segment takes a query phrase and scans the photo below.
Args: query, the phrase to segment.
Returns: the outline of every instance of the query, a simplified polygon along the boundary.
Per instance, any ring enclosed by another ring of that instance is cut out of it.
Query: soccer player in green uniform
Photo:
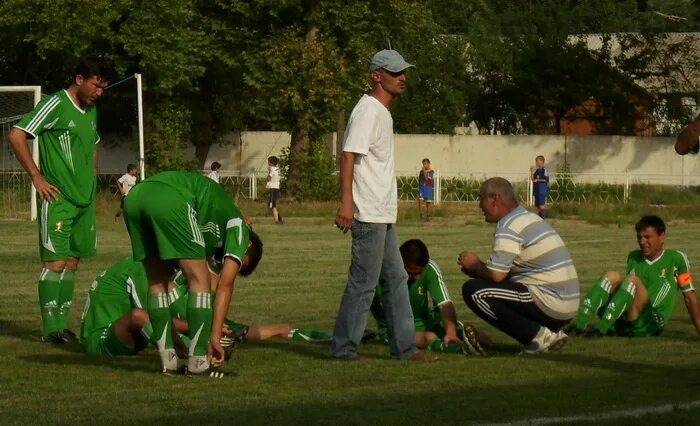
[[[217,369],[225,362],[225,354],[220,342],[225,318],[230,303],[235,278],[239,274],[246,276],[253,272],[262,256],[262,243],[246,222],[243,215],[222,187],[210,179],[195,173],[177,172],[164,172],[153,176],[136,185],[125,199],[125,221],[131,240],[134,260],[144,262],[149,283],[148,310],[163,368],[163,373],[169,375],[183,373],[186,368],[175,352],[171,333],[172,324],[167,293],[168,284],[177,267],[182,270],[188,282],[190,294],[187,310],[190,342],[187,369],[188,374],[218,378],[225,374]],[[209,269],[206,263],[217,247],[223,247],[223,262],[212,316]]]
[[[43,268],[40,274],[38,290],[43,328],[43,341],[57,345],[75,339],[75,335],[68,327],[69,310],[72,302],[75,283],[75,275],[80,259],[94,256],[96,248],[95,213],[94,199],[96,190],[97,158],[96,145],[100,140],[97,130],[97,112],[94,104],[102,95],[108,83],[107,79],[109,72],[104,64],[97,60],[88,59],[81,62],[74,71],[71,85],[41,101],[34,110],[22,118],[9,133],[8,140],[19,162],[31,178],[40,202],[39,229],[39,250]],[[40,169],[34,162],[27,143],[28,138],[39,138]]]
[[[244,341],[262,341],[274,338],[287,339],[294,341],[301,341],[322,343],[331,341],[331,334],[307,328],[294,328],[287,324],[267,324],[255,326],[251,326],[226,319],[223,334],[224,340],[229,339],[236,343]],[[189,327],[187,323],[187,307],[189,299],[189,293],[186,278],[180,270],[170,284],[169,298],[171,315],[178,333],[187,333]],[[210,260],[212,298],[214,298],[219,278],[216,263]],[[178,325],[178,319],[182,321]]]
[[[91,285],[83,311],[80,335],[80,342],[85,352],[92,355],[133,355],[145,347],[151,338],[152,332],[148,318],[146,303],[148,294],[148,282],[143,264],[135,261],[129,256],[102,272]]]
[[[582,334],[586,337],[600,337],[609,334],[634,337],[659,335],[663,330],[675,307],[678,290],[683,294],[686,307],[698,334],[700,334],[700,311],[690,273],[688,259],[683,252],[676,250],[665,250],[666,227],[662,219],[656,216],[643,216],[635,226],[639,249],[629,253],[627,260],[627,268],[624,278],[618,271],[609,271],[599,278],[581,303],[578,314],[573,323],[568,329],[567,334]],[[587,329],[596,313],[600,318],[594,328]]]
[[[479,334],[473,326],[457,321],[456,312],[438,266],[429,256],[428,248],[421,240],[413,239],[403,243],[400,248],[405,270],[408,274],[409,299],[414,318],[415,330],[414,345],[420,349],[426,349],[436,352],[457,353],[483,355],[485,351],[480,342]],[[370,310],[378,325],[380,341],[389,343],[388,328],[384,306],[382,302],[383,291],[381,282],[375,289],[375,293]]]

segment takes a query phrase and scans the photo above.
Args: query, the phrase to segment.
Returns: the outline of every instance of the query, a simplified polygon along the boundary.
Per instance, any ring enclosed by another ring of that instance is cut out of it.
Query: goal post
[[[12,128],[23,116],[31,111],[41,99],[41,86],[0,86],[0,125],[1,129],[0,170],[0,197],[1,201],[0,218],[11,219],[17,219],[26,218],[27,206],[29,206],[29,219],[36,220],[37,215],[36,191],[25,171],[16,159],[7,141],[8,134]],[[38,168],[39,161],[38,139],[34,139],[31,146],[33,159]]]

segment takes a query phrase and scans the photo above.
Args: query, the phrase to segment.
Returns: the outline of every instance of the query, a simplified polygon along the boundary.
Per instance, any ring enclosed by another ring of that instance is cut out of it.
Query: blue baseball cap
[[[406,62],[402,56],[397,51],[385,49],[378,52],[374,55],[370,63],[369,70],[374,71],[381,68],[391,72],[401,72],[408,68],[415,68],[415,65]]]

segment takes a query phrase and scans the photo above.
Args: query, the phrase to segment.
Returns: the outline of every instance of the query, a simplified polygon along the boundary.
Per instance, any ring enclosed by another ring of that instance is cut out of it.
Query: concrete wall
[[[471,176],[477,178],[500,175],[512,179],[525,179],[537,155],[544,155],[550,172],[554,172],[566,162],[578,179],[594,182],[601,181],[621,183],[627,174],[632,181],[679,185],[700,185],[700,160],[692,156],[678,156],[673,149],[674,140],[670,138],[623,137],[615,136],[576,136],[526,135],[498,136],[492,135],[396,135],[396,169],[398,175],[416,175],[424,158],[430,158],[434,169],[439,169],[443,176]],[[205,169],[214,161],[222,162],[224,174],[256,174],[263,177],[266,173],[266,158],[271,155],[280,155],[283,148],[289,146],[290,134],[282,132],[244,132],[229,134],[223,143],[212,146],[205,162]],[[105,172],[121,172],[129,162],[134,162],[138,156],[126,146],[112,144],[101,147],[101,169]],[[328,141],[329,152],[334,152],[335,138],[331,134]],[[193,156],[193,150],[186,155]]]

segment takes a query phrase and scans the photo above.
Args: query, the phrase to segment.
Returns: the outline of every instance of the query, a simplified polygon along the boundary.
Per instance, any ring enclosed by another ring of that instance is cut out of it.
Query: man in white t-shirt
[[[268,207],[271,211],[273,219],[276,224],[282,224],[283,222],[281,215],[279,213],[277,205],[280,194],[280,173],[278,165],[279,159],[275,156],[270,156],[268,159],[268,173],[266,186],[269,190],[269,196]]]
[[[211,171],[208,175],[208,177],[217,183],[220,183],[220,179],[219,170],[220,170],[222,166],[219,162],[215,161],[211,164]]]
[[[396,229],[397,207],[397,186],[395,177],[393,123],[389,108],[394,98],[402,94],[406,87],[406,69],[415,67],[405,61],[399,53],[393,50],[382,50],[373,56],[369,69],[373,86],[369,95],[363,95],[351,113],[346,130],[340,164],[341,202],[335,221],[336,226],[344,232],[351,230],[352,236],[351,261],[347,283],[338,312],[332,340],[331,358],[341,360],[354,360],[357,356],[357,348],[361,342],[367,321],[367,316],[377,282],[384,282],[382,303],[385,307],[392,358],[421,361],[437,359],[427,356],[413,345],[414,323],[406,284],[408,277],[402,262]]]
[[[114,221],[116,223],[123,212],[124,199],[137,181],[136,174],[137,176],[137,166],[134,164],[128,164],[127,169],[127,173],[121,176],[117,181],[117,185],[119,189],[121,196],[120,206],[118,212],[116,213]]]

